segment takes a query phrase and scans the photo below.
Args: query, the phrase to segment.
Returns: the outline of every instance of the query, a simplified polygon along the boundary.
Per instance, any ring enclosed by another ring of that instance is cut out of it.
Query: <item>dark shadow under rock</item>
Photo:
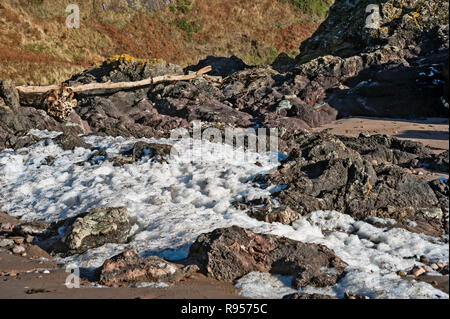
[[[195,72],[207,66],[212,66],[212,71],[208,73],[209,75],[216,76],[226,77],[231,75],[238,71],[244,70],[248,67],[243,61],[235,56],[227,57],[223,57],[209,56],[204,59],[200,61],[197,65],[187,67],[184,71],[190,71]]]

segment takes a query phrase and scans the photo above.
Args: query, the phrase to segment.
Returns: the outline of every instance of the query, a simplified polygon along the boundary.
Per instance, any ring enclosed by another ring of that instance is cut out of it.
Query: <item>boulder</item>
[[[236,226],[227,228],[217,229],[210,233],[200,235],[191,247],[189,253],[188,260],[199,265],[201,272],[214,279],[231,282],[253,271],[267,272],[294,277],[293,284],[295,288],[304,287],[308,285],[316,285],[322,287],[326,284],[334,285],[339,279],[347,265],[330,249],[322,245],[304,243],[272,235],[261,235]]]
[[[83,253],[90,249],[102,246],[107,243],[114,243],[121,244],[126,242],[129,233],[131,229],[130,217],[126,207],[97,207],[86,213],[59,221],[51,224],[45,232],[37,235],[38,245],[45,250],[51,253],[66,256]]]
[[[184,267],[180,265],[169,262],[161,258],[154,256],[144,258],[140,257],[137,251],[126,251],[105,261],[103,265],[95,270],[95,274],[96,280],[102,285],[110,287],[119,287],[128,286],[139,283],[149,283],[153,282],[162,283],[173,283],[190,276],[197,269],[190,267]]]
[[[125,243],[131,228],[128,210],[124,207],[113,208],[97,207],[85,215],[77,218],[61,241],[67,246],[69,254],[77,254],[85,252],[89,249],[101,246],[107,243]]]

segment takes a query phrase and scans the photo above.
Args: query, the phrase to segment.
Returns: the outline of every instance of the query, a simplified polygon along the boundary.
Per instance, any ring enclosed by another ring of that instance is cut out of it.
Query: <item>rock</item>
[[[168,159],[170,159],[171,155],[175,153],[175,151],[172,151],[172,145],[154,143],[138,142],[133,145],[133,146],[130,150],[122,153],[122,155],[130,157],[135,161],[139,160],[145,156],[149,156],[155,159],[160,162],[167,162]]]
[[[281,299],[338,299],[332,296],[321,294],[317,294],[299,293],[295,293],[287,295],[286,295]]]
[[[438,220],[442,219],[443,215],[441,208],[430,208],[430,209],[419,211],[426,217],[432,219],[438,219]]]
[[[95,66],[88,69],[79,74],[77,74],[65,82],[70,86],[95,82],[122,82],[137,81],[152,77],[164,75],[184,74],[182,68],[177,65],[169,63],[159,59],[149,60],[136,58],[123,54],[123,55],[111,57],[98,66]],[[102,93],[100,89],[98,93]]]
[[[0,238],[0,248],[5,248],[12,247],[14,245],[14,241],[10,239],[6,238]]]
[[[274,208],[271,204],[261,209],[256,208],[252,208],[248,213],[248,215],[258,220],[270,223],[277,222],[287,225],[289,225],[300,217],[300,215],[292,210],[290,207],[280,207]]]
[[[188,260],[199,265],[201,272],[214,279],[231,282],[253,271],[269,272],[289,276],[301,276],[303,280],[294,280],[293,284],[296,289],[310,284],[322,286],[326,282],[331,285],[335,284],[343,272],[346,265],[332,250],[322,245],[307,244],[284,238],[271,235],[260,235],[236,226],[228,228],[217,229],[210,233],[200,235],[191,247],[189,253]],[[337,275],[332,278],[328,275],[333,274]]]
[[[235,56],[225,57],[207,56],[205,59],[201,60],[198,64],[194,66],[190,66],[184,70],[189,71],[195,72],[207,66],[211,66],[213,70],[207,74],[213,76],[227,77],[237,72],[249,67],[240,59]]]
[[[414,267],[412,271],[411,272],[412,275],[416,277],[418,277],[423,274],[427,272],[425,270],[424,268],[419,266],[420,267]]]
[[[145,258],[140,257],[136,251],[127,251],[105,261],[104,264],[95,271],[96,280],[102,285],[110,287],[123,286],[129,286],[137,283],[160,282],[177,282],[185,277],[180,266],[166,261],[161,258],[153,256]]]
[[[430,267],[432,268],[432,270],[436,271],[440,269],[438,265],[436,263],[432,263]]]
[[[427,5],[423,6],[421,1],[400,1],[390,0],[384,1],[378,5],[380,16],[379,26],[372,28],[366,28],[367,22],[366,8],[373,3],[369,0],[353,1],[338,0],[331,8],[327,18],[320,26],[313,36],[301,44],[300,55],[296,57],[297,62],[307,61],[316,57],[327,55],[333,55],[343,57],[353,56],[362,52],[370,52],[380,46],[390,44],[405,50],[412,54],[418,51],[432,51],[448,43],[448,1],[431,0],[427,1]]]
[[[67,151],[68,150],[73,150],[78,147],[87,148],[91,147],[90,146],[90,145],[84,142],[84,141],[80,136],[76,135],[60,134],[55,139],[54,137],[53,142],[60,146],[63,150]]]
[[[419,159],[419,165],[428,169],[431,170],[444,173],[449,173],[449,152],[448,150],[446,151],[441,153],[436,155],[437,154],[432,154],[431,156]]]
[[[36,222],[27,222],[19,224],[14,227],[13,232],[15,235],[24,236],[22,237],[37,236],[44,237],[48,232],[48,228],[50,227],[50,223],[40,222],[34,221]]]
[[[107,243],[122,243],[126,242],[131,227],[129,218],[129,214],[126,207],[111,208],[101,207],[96,207],[88,213],[77,218],[73,223],[68,231],[64,236],[62,240],[67,247],[68,254],[77,254],[85,252],[89,249],[101,246]]]
[[[5,146],[12,149],[17,150],[23,148],[28,147],[38,142],[42,139],[32,134],[22,131],[18,131],[13,135],[9,137],[6,141]]]
[[[44,231],[36,235],[38,246],[50,253],[65,256],[83,253],[89,249],[99,247],[107,243],[125,243],[131,228],[128,210],[124,207],[111,208],[107,207],[97,207],[88,212],[53,223]]]
[[[325,132],[318,133],[301,133],[287,136],[280,145],[280,152],[289,153],[289,160],[282,163],[276,171],[258,181],[269,187],[282,187],[279,192],[272,194],[282,207],[289,207],[294,213],[294,219],[317,210],[330,211],[338,211],[348,214],[357,219],[362,219],[371,216],[401,220],[408,216],[414,219],[424,211],[438,212],[440,203],[434,191],[426,181],[411,174],[398,164],[408,163],[414,158],[429,151],[422,146],[397,140],[386,136],[359,137],[355,138],[335,136]],[[271,217],[271,202],[253,202],[244,200],[241,205],[249,210],[250,214],[261,220]],[[438,215],[436,215],[437,227],[441,229],[438,233],[444,233]],[[374,166],[370,163],[375,159],[384,163]]]
[[[15,245],[12,250],[14,254],[20,255],[26,252],[26,251],[25,247],[24,247],[20,245]]]
[[[14,82],[10,79],[6,79],[8,80],[0,80],[0,99],[4,101],[5,105],[10,107],[13,110],[17,110],[20,106],[19,95],[17,90],[16,90]]]

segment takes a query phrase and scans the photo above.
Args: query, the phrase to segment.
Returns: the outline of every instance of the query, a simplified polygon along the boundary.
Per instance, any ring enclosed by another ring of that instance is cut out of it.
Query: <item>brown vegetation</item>
[[[146,11],[120,7],[120,10],[103,10],[98,0],[78,0],[81,17],[81,29],[69,29],[65,26],[66,6],[72,2],[68,0],[57,1],[43,0],[2,0],[0,7],[0,78],[13,78],[18,85],[45,85],[57,83],[84,69],[88,66],[116,54],[126,53],[143,58],[160,58],[184,66],[195,63],[208,55],[230,56],[234,54],[250,65],[269,63],[282,51],[291,55],[297,53],[300,43],[311,35],[323,18],[313,15],[304,13],[289,1],[274,0],[227,0],[191,1],[183,0],[175,1],[175,5],[158,11]]]

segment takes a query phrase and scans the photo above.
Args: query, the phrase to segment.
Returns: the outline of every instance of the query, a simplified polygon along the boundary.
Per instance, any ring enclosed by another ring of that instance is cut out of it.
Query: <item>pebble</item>
[[[12,246],[14,245],[14,241],[10,239],[4,238],[6,239],[0,239],[0,248],[2,248]]]
[[[25,248],[23,246],[17,245],[15,246],[14,246],[13,250],[12,250],[14,254],[20,254],[25,253]]]
[[[32,243],[34,239],[34,237],[30,235],[29,234],[26,238],[26,242],[28,243]]]
[[[436,271],[439,270],[439,266],[435,263],[433,263],[432,265],[431,263],[431,268]]]
[[[408,274],[404,271],[399,271],[397,274],[402,277],[406,277],[407,275]]]
[[[416,277],[418,277],[426,272],[424,268],[419,266],[420,267],[415,267],[412,271],[411,273]]]
[[[445,264],[443,262],[439,261],[438,263],[437,261],[437,266],[441,269],[445,268]]]

